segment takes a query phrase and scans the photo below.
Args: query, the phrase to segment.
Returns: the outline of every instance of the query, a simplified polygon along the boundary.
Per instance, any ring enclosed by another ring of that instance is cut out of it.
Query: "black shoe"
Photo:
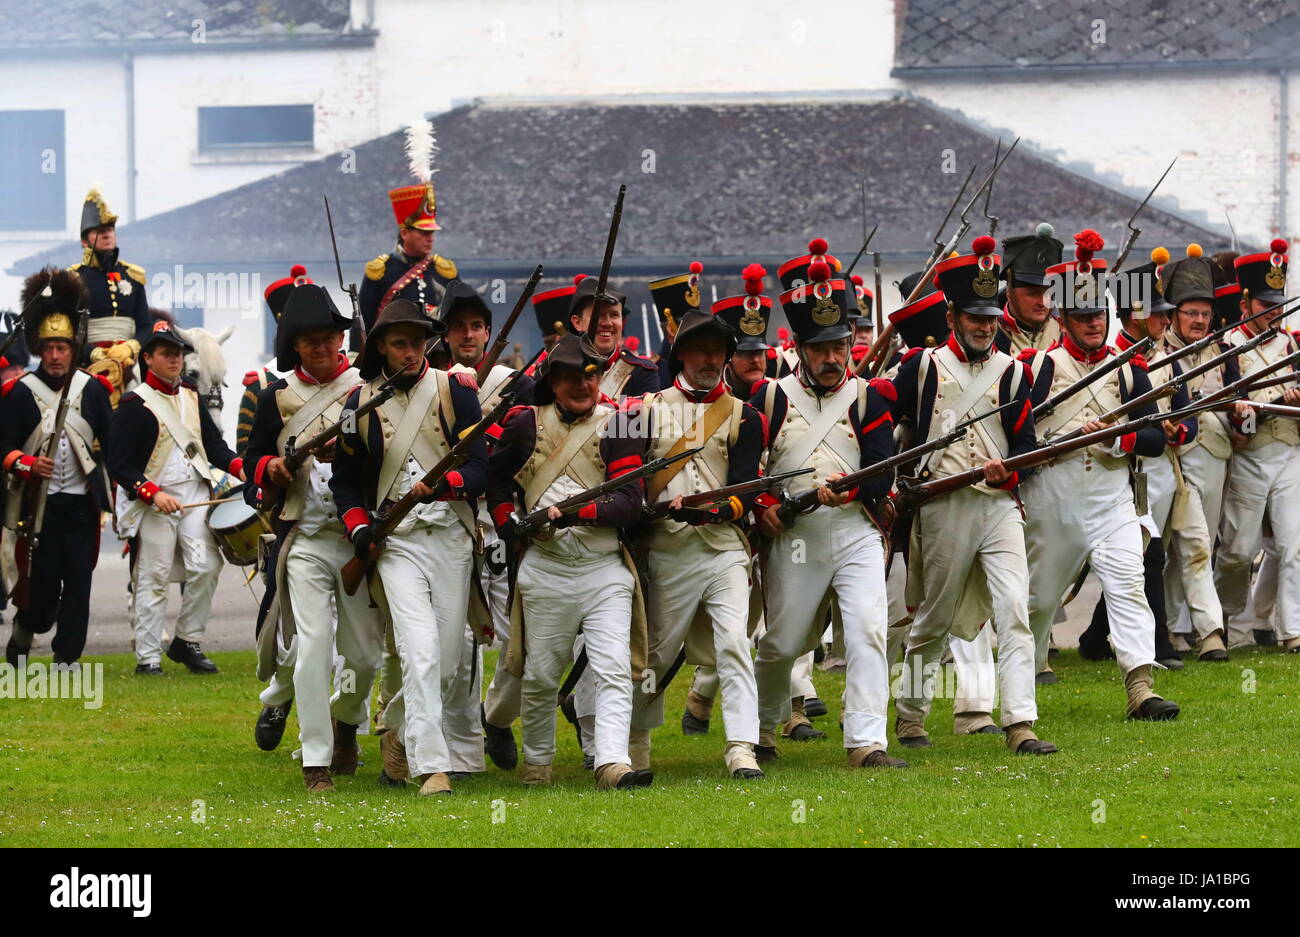
[[[203,654],[197,642],[184,641],[175,637],[166,651],[168,658],[187,667],[191,673],[202,674],[211,674],[219,672],[217,666]]]
[[[897,742],[904,747],[911,748],[918,748],[931,747],[932,743],[928,736],[915,736],[913,737],[899,738]]]
[[[154,676],[159,676],[165,673],[159,664],[147,664],[141,663],[136,666],[134,673],[137,675]]]
[[[649,769],[637,769],[629,772],[619,779],[616,785],[616,789],[623,790],[650,787],[653,781],[653,772]]]
[[[1049,647],[1048,656],[1049,659],[1054,659],[1059,657],[1059,648],[1052,646],[1054,647]]]
[[[400,788],[405,786],[405,780],[396,780],[389,776],[381,769],[378,779],[380,786],[387,787],[393,787]]]
[[[19,659],[30,656],[31,649],[30,645],[26,647],[19,646],[11,636],[6,645],[5,652],[6,661],[13,667],[17,669],[19,665]]]
[[[585,755],[583,761],[583,766],[584,770],[591,771],[595,771],[594,755]]]
[[[1057,747],[1052,743],[1039,739],[1027,739],[1021,743],[1016,752],[1019,755],[1049,755],[1058,751]]]
[[[502,728],[492,725],[486,720],[485,711],[481,708],[481,716],[485,740],[485,752],[496,767],[505,771],[513,771],[517,766],[518,754],[512,728],[508,727]]]
[[[1263,630],[1257,629],[1253,631],[1256,644],[1262,647],[1272,647],[1277,645],[1278,641],[1275,633],[1270,629]]]
[[[1051,685],[1059,682],[1059,678],[1055,672],[1048,670],[1035,675],[1035,683],[1038,685]]]
[[[817,697],[807,697],[804,702],[804,707],[805,715],[810,718],[814,718],[824,716],[828,714],[828,709],[824,701]]]
[[[1146,699],[1137,710],[1129,714],[1128,718],[1141,721],[1166,721],[1175,719],[1180,714],[1180,707],[1175,702],[1155,697]]]
[[[1181,657],[1179,656],[1166,657],[1156,656],[1157,663],[1169,670],[1180,670],[1184,669],[1185,665]]]
[[[1097,641],[1086,639],[1086,635],[1081,635],[1079,641],[1079,653],[1084,660],[1097,661],[1116,660],[1116,656],[1108,641],[1104,639]]]
[[[465,771],[449,771],[447,774],[450,781],[467,781],[471,776],[471,772]]]
[[[692,736],[707,735],[709,731],[710,720],[702,720],[694,716],[689,710],[685,710],[681,720],[681,728],[683,735]]]
[[[779,758],[779,752],[776,746],[767,746],[755,744],[754,751],[756,760],[759,764],[774,762]]]
[[[731,773],[732,779],[745,780],[754,780],[766,778],[764,774],[760,769],[744,768],[738,768]]]
[[[981,727],[970,734],[1001,734],[1001,730],[997,726],[990,724]]]
[[[255,741],[259,749],[266,751],[274,751],[280,743],[285,730],[287,719],[292,707],[292,698],[285,705],[263,706],[255,725]]]
[[[825,733],[819,730],[806,723],[800,723],[792,728],[786,737],[793,741],[802,742],[825,739],[827,737]]]

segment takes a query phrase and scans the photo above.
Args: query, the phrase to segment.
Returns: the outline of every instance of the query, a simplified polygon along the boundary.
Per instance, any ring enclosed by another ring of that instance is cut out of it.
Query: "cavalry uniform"
[[[75,663],[84,649],[87,633],[92,575],[98,556],[101,513],[111,508],[103,461],[108,442],[111,407],[105,385],[86,372],[70,367],[70,373],[57,379],[40,367],[5,383],[0,390],[0,458],[7,476],[4,527],[19,534],[17,564],[31,563],[26,605],[16,612],[6,655],[12,665],[30,652],[32,637],[58,627],[51,644],[55,663]],[[22,295],[28,347],[38,352],[45,341],[62,340],[76,349],[75,318],[84,301],[84,290],[74,276],[41,272],[27,279]],[[47,485],[44,513],[34,557],[30,553],[22,522],[30,516],[31,501],[42,481],[32,470],[38,455],[48,455],[54,462],[54,472]],[[70,382],[64,429],[57,442],[50,440],[65,380]],[[53,295],[47,298],[39,294],[48,287]]]
[[[644,501],[642,483],[636,482],[616,489],[548,527],[527,544],[517,566],[512,597],[512,630],[503,665],[522,681],[523,782],[549,784],[555,749],[555,697],[581,627],[595,695],[593,753],[598,788],[640,786],[650,783],[650,773],[631,770],[628,745],[634,679],[640,679],[645,662],[644,613],[628,555],[620,543],[619,530],[639,517]],[[498,531],[504,539],[515,540],[511,515],[518,505],[524,513],[541,510],[643,465],[646,439],[629,431],[627,414],[602,403],[581,416],[567,412],[556,404],[546,376],[556,367],[598,370],[602,360],[584,340],[569,334],[554,345],[535,391],[536,405],[513,408],[507,416],[490,459],[491,481],[487,499]]]
[[[1044,286],[1047,282],[1045,270],[1061,262],[1063,245],[1054,235],[1051,225],[1044,223],[1038,226],[1035,234],[1005,238],[1002,243],[1003,261],[1001,275],[1006,281],[1008,289],[1018,286]],[[1032,330],[1019,323],[1010,312],[1009,298],[999,321],[999,332],[995,339],[995,348],[1016,358],[1026,350],[1045,351],[1059,340],[1061,333],[1060,323],[1051,314],[1041,327]]]
[[[111,401],[115,407],[122,391],[133,383],[132,366],[136,363],[140,349],[137,337],[153,325],[145,290],[146,277],[144,268],[120,261],[118,249],[102,250],[91,245],[83,248],[83,261],[68,268],[83,280],[89,295],[89,317],[83,361],[89,364],[91,373],[104,375],[112,385]],[[108,208],[99,192],[93,188],[84,200],[81,221],[81,237],[88,238],[87,232],[98,227],[116,225],[117,217]]]
[[[291,679],[298,708],[303,769],[331,767],[336,773],[355,774],[355,734],[366,721],[369,695],[382,653],[382,622],[363,589],[349,596],[342,586],[341,569],[352,556],[329,489],[333,465],[310,455],[280,495],[273,519],[279,538],[275,571],[278,619],[259,636],[261,673],[275,666],[282,649],[295,648]],[[273,459],[284,456],[291,441],[303,442],[341,419],[345,399],[360,382],[359,372],[341,354],[333,374],[320,382],[304,370],[293,345],[296,334],[318,328],[345,330],[351,321],[340,315],[325,291],[316,285],[296,287],[280,322],[277,339],[277,367],[287,374],[269,385],[260,396],[245,458],[252,474],[245,499],[265,506],[270,485],[268,466]],[[336,645],[347,675],[331,697],[331,681]]]
[[[1255,429],[1245,446],[1235,453],[1224,498],[1220,548],[1214,577],[1224,609],[1237,628],[1250,597],[1250,567],[1260,548],[1267,515],[1278,554],[1277,623],[1285,648],[1300,652],[1300,426],[1295,419],[1259,412],[1244,427],[1233,418],[1234,429]],[[1252,298],[1271,305],[1285,299],[1286,242],[1278,238],[1270,252],[1241,256],[1235,262],[1243,298]],[[1285,330],[1238,357],[1243,377],[1300,350],[1295,333]],[[1228,342],[1240,345],[1262,330],[1258,321],[1239,325],[1227,335]],[[1251,400],[1273,401],[1286,387],[1251,391]],[[1268,627],[1267,622],[1257,620],[1252,627],[1260,631]],[[1233,634],[1231,643],[1241,643],[1245,635]]]
[[[108,464],[110,475],[127,496],[118,503],[117,532],[122,539],[137,538],[133,584],[135,643],[138,672],[159,672],[167,602],[167,588],[177,557],[185,570],[181,609],[167,656],[197,672],[216,672],[216,668],[200,650],[223,560],[201,510],[188,510],[169,515],[149,509],[160,490],[187,504],[208,500],[222,470],[238,476],[243,463],[227,445],[194,386],[182,380],[172,387],[150,371],[142,383],[122,397],[113,418]],[[185,351],[193,349],[162,320],[142,340],[142,352],[163,340]]]
[[[384,709],[385,774],[398,782],[406,775],[424,779],[422,794],[450,792],[446,775],[454,768],[444,732],[444,703],[461,655],[473,569],[475,526],[471,501],[485,486],[486,450],[481,439],[470,447],[465,463],[445,477],[431,496],[404,517],[386,540],[370,577],[371,593],[391,624],[402,669],[401,690]],[[368,545],[377,512],[403,497],[482,416],[472,383],[433,369],[421,358],[417,375],[398,377],[394,397],[367,415],[342,437],[330,484],[341,520],[354,544]],[[416,324],[431,338],[436,326],[415,304],[399,299],[385,308],[369,333],[360,366],[361,377],[369,381],[349,396],[346,409],[354,409],[369,400],[388,376],[376,342],[392,324]]]
[[[648,574],[649,668],[655,672],[654,686],[634,694],[632,767],[649,768],[650,730],[663,724],[663,682],[680,651],[694,664],[716,665],[722,689],[727,746],[724,756],[729,773],[738,778],[761,777],[752,749],[758,740],[757,692],[749,643],[750,545],[738,523],[751,508],[756,492],[654,520],[646,534],[648,541],[645,564]],[[704,451],[661,470],[647,481],[646,503],[653,505],[755,479],[766,440],[762,419],[754,408],[728,393],[724,382],[704,391],[688,386],[677,353],[698,337],[718,336],[726,342],[729,357],[737,339],[728,324],[709,313],[694,309],[681,318],[670,366],[676,376],[672,388],[644,397],[637,415],[652,443],[647,457],[658,460],[701,445]]]
[[[1088,561],[1100,580],[1109,615],[1111,640],[1128,690],[1130,715],[1140,718],[1174,718],[1178,706],[1153,694],[1151,668],[1154,661],[1154,618],[1144,594],[1141,527],[1130,482],[1130,456],[1159,457],[1166,441],[1160,425],[1150,425],[1110,442],[1075,450],[1044,466],[1021,487],[1027,518],[1025,537],[1030,574],[1029,615],[1036,642],[1036,671],[1046,669],[1051,626],[1064,593]],[[1081,390],[1039,421],[1037,430],[1049,443],[1152,388],[1143,363],[1134,360]],[[1107,345],[1089,354],[1064,334],[1060,343],[1047,351],[1027,355],[1035,381],[1033,398],[1035,406],[1084,377],[1115,352]],[[1104,260],[1092,258],[1091,248],[1079,247],[1076,260],[1047,269],[1048,276],[1064,276],[1068,287],[1061,314],[1106,312],[1105,300],[1098,282],[1105,269]],[[1154,402],[1129,412],[1136,418],[1157,412]]]
[[[791,717],[791,672],[796,659],[815,648],[825,627],[831,596],[838,602],[847,660],[843,740],[851,766],[903,765],[885,755],[888,694],[884,544],[871,512],[893,481],[883,473],[860,486],[848,502],[837,508],[821,507],[800,518],[769,544],[765,564],[766,630],[759,641],[755,669],[759,694],[760,760],[775,757],[775,726]],[[761,386],[750,403],[767,417],[770,443],[766,470],[769,475],[811,466],[814,473],[793,479],[788,487],[796,497],[834,478],[887,459],[893,452],[892,420],[886,395],[893,393],[887,382],[869,383],[846,372],[832,388],[822,387],[800,367],[796,373]],[[843,299],[844,280],[829,279],[829,263],[815,250],[799,275],[790,264],[782,265],[782,278],[793,275],[811,285],[791,287],[780,298],[800,345],[850,338]],[[777,509],[773,498],[763,494],[756,500],[768,510]]]
[[[1022,514],[1015,490],[1026,474],[1013,471],[1006,481],[996,486],[982,481],[920,504],[912,521],[908,571],[909,605],[916,608],[907,641],[897,727],[900,742],[914,748],[928,743],[924,728],[933,695],[932,669],[938,663],[950,633],[967,640],[975,638],[990,616],[998,638],[999,662],[966,670],[961,681],[964,696],[989,696],[995,682],[1001,690],[1000,721],[1012,752],[1049,753],[1056,748],[1037,739],[1032,730],[1036,718],[1034,646],[1026,601],[1028,581]],[[917,472],[923,478],[942,478],[983,466],[989,459],[1004,459],[1032,451],[1037,445],[1030,398],[1032,381],[1025,364],[994,348],[975,361],[953,332],[941,347],[908,352],[892,384],[897,388],[896,415],[914,424],[913,445],[921,445],[950,426],[1004,408],[1001,413],[969,425],[965,437],[923,458]],[[947,259],[935,267],[951,314],[1000,315],[995,302],[999,259],[992,237],[975,239],[976,253]],[[955,707],[958,723],[967,714]]]

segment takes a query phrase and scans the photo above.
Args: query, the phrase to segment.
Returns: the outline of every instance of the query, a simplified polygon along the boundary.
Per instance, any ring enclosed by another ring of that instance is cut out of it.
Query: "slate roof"
[[[192,42],[195,20],[202,20],[206,42],[219,42],[254,38],[267,40],[334,36],[345,30],[349,22],[350,0],[129,0],[41,0],[39,15],[33,15],[33,5],[13,2],[0,5],[0,46],[112,45],[117,43]]]
[[[1180,0],[901,0],[893,75],[916,78],[940,70],[1011,73],[1045,69],[1190,68],[1229,65],[1300,63],[1300,5],[1272,0],[1205,0],[1199,4]],[[1105,21],[1105,43],[1093,42],[1096,20]]]
[[[438,252],[478,271],[520,271],[544,261],[549,284],[553,271],[598,266],[619,182],[629,185],[614,269],[674,272],[684,259],[779,262],[802,252],[810,236],[826,236],[835,255],[851,259],[862,239],[861,179],[866,179],[868,221],[880,227],[872,248],[889,256],[921,255],[973,159],[991,167],[995,138],[923,100],[902,96],[884,100],[769,103],[468,106],[438,116]],[[298,261],[332,261],[321,196],[329,195],[347,278],[359,277],[358,265],[393,246],[396,229],[386,190],[409,181],[400,130],[354,148],[354,173],[338,153],[119,229],[123,256],[142,265],[286,266]],[[1001,237],[1049,220],[1066,239],[1081,227],[1096,227],[1114,248],[1138,200],[1034,154],[1022,143],[996,182],[993,202]],[[1154,204],[1142,214],[1143,245],[1166,243],[1174,250],[1195,239],[1209,250],[1227,238]],[[79,246],[69,243],[15,263],[14,272],[79,256]],[[954,150],[956,175],[942,171],[943,150]],[[978,211],[969,238],[982,232]],[[106,191],[110,205],[123,196]]]

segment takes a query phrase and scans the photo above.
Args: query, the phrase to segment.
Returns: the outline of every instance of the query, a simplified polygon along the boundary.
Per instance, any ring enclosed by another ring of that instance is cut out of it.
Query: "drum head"
[[[258,513],[250,506],[241,500],[233,500],[214,505],[207,519],[210,527],[214,530],[229,530],[237,528],[246,523]]]

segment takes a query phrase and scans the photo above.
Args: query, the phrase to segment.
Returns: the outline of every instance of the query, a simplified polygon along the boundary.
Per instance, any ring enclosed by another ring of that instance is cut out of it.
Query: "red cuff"
[[[260,487],[264,485],[263,478],[264,474],[269,463],[274,457],[270,455],[267,455],[258,460],[254,469],[252,481],[255,485]]]
[[[640,467],[643,463],[642,457],[638,455],[631,455],[614,461],[609,464],[607,468],[607,478],[612,479]]]
[[[242,471],[243,465],[243,458],[237,457],[230,462],[227,470],[229,474],[238,477]]]
[[[369,525],[371,522],[368,512],[363,508],[358,507],[347,510],[342,517],[342,521],[350,538],[355,531],[361,527]]]
[[[578,518],[584,520],[597,520],[597,507],[595,502],[590,502],[582,507],[577,513]]]
[[[502,502],[493,509],[491,513],[495,526],[499,529],[503,527],[509,520],[512,509],[511,505],[507,502]]]
[[[859,493],[859,486],[856,486],[849,491],[844,493],[847,495],[848,500],[857,500]]]
[[[754,504],[756,510],[763,510],[780,505],[780,499],[765,491],[756,496]]]
[[[1001,484],[995,484],[989,483],[989,487],[1004,490],[1009,490],[1015,488],[1019,483],[1019,475],[1018,471],[1013,471],[1007,481]]]
[[[146,480],[138,485],[135,492],[136,497],[148,504],[152,504],[156,495],[160,490],[158,486],[152,482]]]
[[[26,454],[16,449],[7,454],[4,459],[3,466],[4,470],[11,472],[20,477],[27,477],[36,460],[35,456]]]
[[[464,483],[463,476],[457,471],[453,470],[446,473],[443,480],[445,489],[445,494],[441,497],[437,499],[442,501],[457,500],[462,497]]]
[[[10,366],[9,360],[4,356],[0,354],[0,370],[4,370]]]
[[[1131,453],[1136,443],[1137,433],[1128,433],[1120,437],[1120,448],[1126,453]]]
[[[495,423],[486,429],[484,435],[488,438],[494,440],[499,440],[502,432],[502,428],[500,423]]]

